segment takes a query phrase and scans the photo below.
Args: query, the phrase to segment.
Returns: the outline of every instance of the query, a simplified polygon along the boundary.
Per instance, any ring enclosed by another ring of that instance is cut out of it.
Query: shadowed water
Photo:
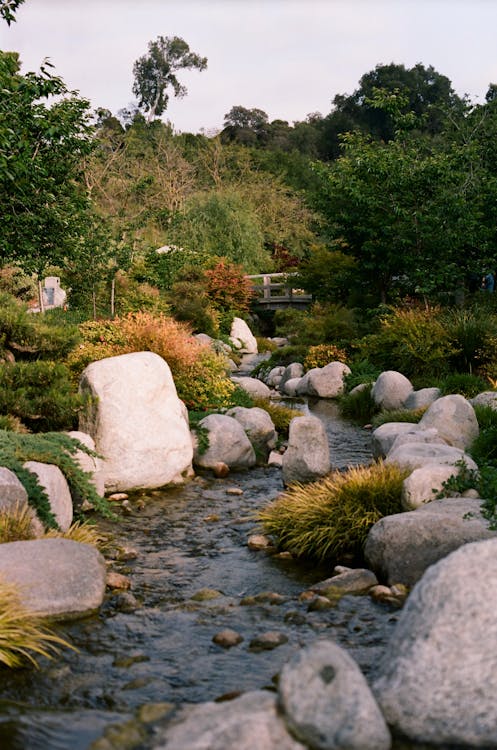
[[[331,576],[332,567],[319,568],[248,549],[247,538],[258,529],[254,514],[283,490],[279,469],[263,467],[220,479],[205,475],[183,487],[153,492],[131,499],[131,511],[112,526],[117,543],[137,549],[137,559],[113,566],[130,577],[138,606],[134,611],[122,611],[123,596],[109,594],[99,615],[58,628],[78,650],[66,650],[52,661],[40,660],[40,670],[2,671],[0,687],[0,749],[6,750],[87,750],[109,726],[128,721],[144,704],[212,701],[226,695],[274,685],[274,678],[293,652],[318,637],[330,637],[349,651],[370,678],[398,617],[398,611],[372,602],[368,597],[344,597],[333,609],[311,613],[298,596],[313,582]],[[326,424],[334,467],[370,462],[370,433],[340,420],[332,402],[318,401],[306,407]],[[251,649],[250,640],[268,631],[279,631],[288,641],[270,652]],[[213,635],[227,627],[239,632],[244,641],[232,649],[223,649],[212,642]],[[195,595],[204,588],[218,591],[217,597],[197,602]],[[282,595],[275,604],[274,597],[256,602],[245,599],[266,592]],[[133,747],[147,748],[153,740],[147,731]],[[131,746],[119,741],[115,747]],[[244,494],[229,494],[236,488]]]

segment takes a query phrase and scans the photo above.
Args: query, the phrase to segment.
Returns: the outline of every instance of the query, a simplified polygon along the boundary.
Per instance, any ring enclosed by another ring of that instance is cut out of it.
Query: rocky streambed
[[[109,526],[123,551],[112,567],[129,578],[132,587],[127,591],[111,590],[99,615],[62,626],[58,629],[78,650],[65,650],[52,661],[40,660],[40,670],[3,671],[0,690],[0,747],[4,750],[109,750],[113,748],[153,748],[155,726],[166,720],[176,703],[226,699],[244,691],[274,686],[274,678],[292,654],[318,637],[330,638],[349,651],[367,676],[373,676],[376,663],[398,618],[398,610],[365,597],[344,596],[333,608],[312,611],[302,594],[311,584],[330,576],[333,569],[302,565],[289,558],[249,548],[246,541],[257,529],[253,514],[282,490],[280,470],[264,467],[218,479],[206,474],[183,487],[153,492],[134,498],[121,509],[121,522]],[[341,420],[332,402],[320,401],[304,406],[325,421],[335,467],[370,462],[370,434]],[[236,646],[219,645],[212,640],[226,628],[238,634]]]

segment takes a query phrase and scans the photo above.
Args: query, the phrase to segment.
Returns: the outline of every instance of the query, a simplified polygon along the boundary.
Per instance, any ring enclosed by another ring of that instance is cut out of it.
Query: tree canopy
[[[134,81],[133,92],[138,98],[140,107],[148,114],[148,121],[159,116],[166,110],[169,99],[168,89],[172,89],[175,97],[182,97],[186,95],[187,91],[186,87],[180,83],[176,75],[177,71],[185,69],[196,69],[202,72],[207,66],[207,58],[190,51],[189,45],[180,37],[168,37],[158,36],[156,40],[148,43],[148,53],[142,56],[135,61],[133,68]]]

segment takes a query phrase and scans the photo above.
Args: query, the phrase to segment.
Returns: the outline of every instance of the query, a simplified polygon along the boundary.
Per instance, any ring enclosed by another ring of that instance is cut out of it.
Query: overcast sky
[[[379,64],[392,62],[411,67],[419,62],[449,77],[457,93],[469,95],[473,101],[483,101],[489,82],[497,82],[497,0],[26,0],[17,13],[17,22],[10,27],[0,22],[0,49],[20,51],[24,72],[37,69],[47,56],[67,85],[89,99],[94,107],[106,107],[114,113],[132,102],[133,62],[147,51],[148,42],[160,36],[181,36],[193,51],[208,58],[207,70],[179,72],[179,79],[189,89],[185,99],[171,99],[163,119],[169,119],[177,131],[195,132],[222,128],[224,115],[235,105],[263,109],[271,119],[302,120],[311,112],[329,113],[334,95],[353,93],[361,76]]]

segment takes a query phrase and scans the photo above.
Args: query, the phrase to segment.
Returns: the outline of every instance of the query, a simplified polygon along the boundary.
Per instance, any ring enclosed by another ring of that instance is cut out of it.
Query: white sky
[[[194,52],[209,58],[206,71],[180,71],[178,78],[189,90],[185,99],[171,99],[163,119],[170,119],[176,130],[195,132],[222,128],[224,115],[235,105],[265,110],[270,119],[302,120],[311,112],[329,113],[334,95],[351,93],[357,88],[360,77],[380,63],[396,63],[411,67],[419,62],[449,77],[457,93],[468,94],[473,101],[483,101],[489,82],[497,82],[497,0],[26,0],[17,13],[17,22],[10,27],[0,21],[0,49],[20,51],[24,72],[37,69],[46,56],[67,85],[89,99],[94,107],[106,107],[114,113],[132,102],[133,62],[147,51],[148,42],[160,36],[181,36]]]

